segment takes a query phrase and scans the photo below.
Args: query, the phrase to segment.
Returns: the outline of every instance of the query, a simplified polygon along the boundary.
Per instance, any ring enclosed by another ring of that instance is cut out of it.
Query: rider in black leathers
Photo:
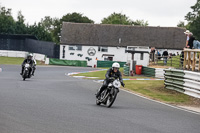
[[[104,81],[102,86],[98,92],[97,91],[96,97],[100,97],[99,96],[107,87],[110,82],[110,78],[114,78],[115,79],[119,78],[120,81],[122,86],[124,87],[125,85],[123,82],[122,76],[120,71],[119,70],[120,66],[119,63],[113,63],[112,68],[108,69],[108,70],[105,76],[106,78]]]
[[[22,74],[24,70],[24,68],[26,63],[30,64],[31,68],[30,66],[29,77],[31,74],[31,73],[33,65],[32,54],[28,54],[27,57],[28,58],[24,60],[22,64],[22,69],[20,74],[22,75]]]

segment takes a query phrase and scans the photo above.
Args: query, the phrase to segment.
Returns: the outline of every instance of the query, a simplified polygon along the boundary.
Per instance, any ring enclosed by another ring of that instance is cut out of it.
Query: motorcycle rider
[[[102,86],[98,92],[97,91],[96,97],[98,98],[100,95],[107,87],[110,82],[110,78],[118,79],[118,77],[120,81],[122,86],[124,87],[125,85],[123,82],[122,76],[120,71],[119,70],[120,66],[119,63],[115,62],[117,63],[113,63],[112,66],[112,68],[108,69],[106,75],[105,74],[106,79],[104,81]]]
[[[24,70],[25,65],[26,63],[30,64],[31,68],[30,66],[29,77],[31,74],[33,64],[33,60],[32,59],[33,55],[32,54],[28,54],[26,59],[23,61],[22,65],[22,69],[20,74],[21,76]]]

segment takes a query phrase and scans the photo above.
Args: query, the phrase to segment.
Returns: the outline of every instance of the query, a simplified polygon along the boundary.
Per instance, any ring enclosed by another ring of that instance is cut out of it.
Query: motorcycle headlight
[[[119,88],[121,85],[120,81],[119,80],[115,80],[113,83],[113,85],[115,88]]]
[[[30,65],[29,64],[25,64],[25,67],[29,67]]]

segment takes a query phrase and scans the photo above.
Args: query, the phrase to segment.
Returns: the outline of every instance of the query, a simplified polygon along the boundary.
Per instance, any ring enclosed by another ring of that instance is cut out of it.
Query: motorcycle
[[[96,104],[99,105],[103,103],[105,105],[109,108],[112,106],[117,96],[117,94],[119,91],[119,89],[121,85],[120,81],[117,79],[110,79],[111,81],[108,85],[108,87],[101,93],[99,97],[96,98]],[[97,93],[99,90],[98,88]]]
[[[30,64],[26,63],[24,66],[24,69],[22,75],[23,80],[25,80],[27,78],[31,78],[31,73],[29,76],[29,74],[31,70],[31,68]]]

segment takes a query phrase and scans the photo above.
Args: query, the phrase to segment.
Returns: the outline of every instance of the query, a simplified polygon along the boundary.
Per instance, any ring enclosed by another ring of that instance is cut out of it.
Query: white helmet
[[[27,57],[27,59],[32,59],[33,55],[32,54],[28,54]]]
[[[119,69],[120,68],[120,64],[116,62],[112,64],[112,68],[118,68]]]

